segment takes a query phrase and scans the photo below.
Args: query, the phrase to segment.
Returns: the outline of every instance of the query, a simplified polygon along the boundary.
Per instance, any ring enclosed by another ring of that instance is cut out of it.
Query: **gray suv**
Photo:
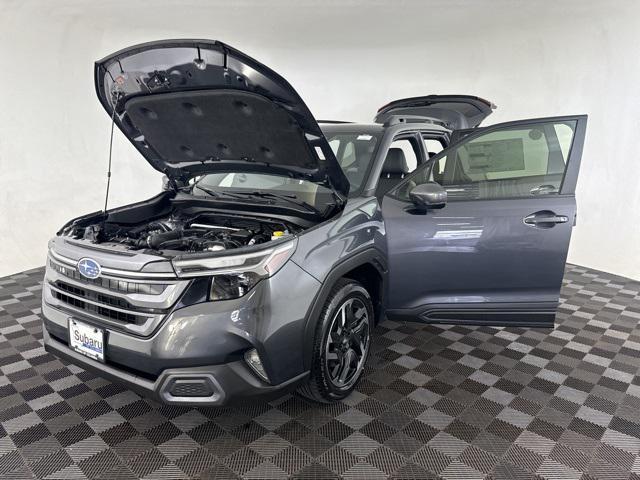
[[[129,47],[95,63],[95,85],[99,100],[117,127],[165,179],[164,190],[153,198],[128,206],[96,212],[69,221],[50,242],[43,293],[44,341],[48,352],[170,404],[222,405],[235,398],[298,389],[305,396],[326,403],[344,398],[356,387],[369,353],[373,328],[384,315],[391,320],[476,325],[552,327],[576,208],[574,196],[587,120],[584,115],[522,120],[479,128],[495,106],[482,98],[460,95],[432,95],[399,100],[382,107],[371,124],[316,120],[291,85],[272,70],[222,42],[203,40],[170,40]]]

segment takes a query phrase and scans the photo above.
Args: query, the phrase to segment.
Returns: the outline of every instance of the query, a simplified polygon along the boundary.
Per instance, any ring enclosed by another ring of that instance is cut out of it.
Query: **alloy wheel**
[[[325,365],[331,383],[336,387],[341,389],[350,387],[358,378],[364,367],[369,347],[370,339],[369,313],[364,302],[358,298],[349,298],[339,308],[332,319],[325,348]]]

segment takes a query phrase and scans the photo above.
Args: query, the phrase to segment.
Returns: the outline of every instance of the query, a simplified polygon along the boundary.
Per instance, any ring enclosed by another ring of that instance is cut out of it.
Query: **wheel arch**
[[[377,249],[373,247],[362,251],[340,262],[333,267],[323,282],[310,307],[307,315],[303,335],[303,342],[304,350],[303,354],[305,371],[310,368],[313,354],[313,346],[317,323],[325,303],[335,283],[342,278],[348,278],[360,282],[370,294],[374,305],[376,323],[381,316],[384,309],[384,301],[387,284],[387,263],[383,254]]]

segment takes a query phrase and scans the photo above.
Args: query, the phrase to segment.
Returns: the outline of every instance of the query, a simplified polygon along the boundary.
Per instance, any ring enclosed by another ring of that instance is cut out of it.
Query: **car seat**
[[[391,147],[388,151],[377,186],[376,192],[376,196],[380,198],[399,183],[409,172],[405,156],[403,150],[400,148],[395,148]]]

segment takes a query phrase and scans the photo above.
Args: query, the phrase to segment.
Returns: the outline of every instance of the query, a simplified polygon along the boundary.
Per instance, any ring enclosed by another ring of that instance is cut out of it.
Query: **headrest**
[[[401,148],[392,147],[388,151],[385,161],[383,165],[382,174],[404,174],[408,173],[408,168],[403,150]]]

